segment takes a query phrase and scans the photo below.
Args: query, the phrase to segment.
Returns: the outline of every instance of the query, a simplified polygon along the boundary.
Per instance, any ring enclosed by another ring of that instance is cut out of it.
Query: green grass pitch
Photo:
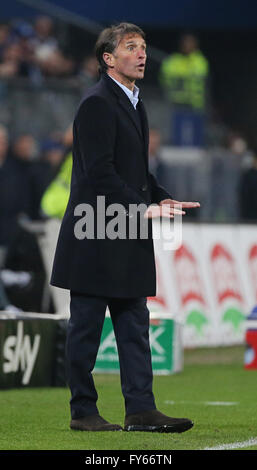
[[[235,347],[212,349],[201,349],[185,351],[185,360],[183,372],[169,376],[154,376],[154,390],[158,409],[171,416],[180,417],[188,417],[194,421],[194,428],[182,434],[136,433],[118,432],[102,432],[92,433],[69,430],[69,402],[70,394],[68,388],[25,388],[0,391],[0,450],[168,450],[197,450],[234,443],[240,443],[257,438],[257,370],[245,370],[243,365],[244,347]],[[98,404],[100,412],[105,419],[124,425],[124,405],[120,387],[119,375],[95,374],[95,381],[99,396]],[[243,449],[257,450],[257,444]]]

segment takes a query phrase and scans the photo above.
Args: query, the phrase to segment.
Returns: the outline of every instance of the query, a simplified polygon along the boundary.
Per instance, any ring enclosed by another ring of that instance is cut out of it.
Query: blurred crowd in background
[[[0,77],[5,78],[22,77],[26,77],[33,83],[39,83],[45,77],[55,77],[62,78],[75,76],[83,78],[84,74],[86,78],[93,79],[97,76],[97,65],[95,60],[93,54],[86,57],[78,63],[71,55],[63,50],[62,44],[58,37],[53,20],[49,17],[45,16],[39,16],[32,24],[23,20],[16,20],[7,24],[0,24]]]
[[[92,50],[88,52],[78,60],[65,45],[70,41],[64,41],[53,20],[47,16],[38,16],[33,23],[22,19],[0,24],[0,309],[13,311],[18,308],[41,311],[40,294],[44,281],[42,262],[33,231],[28,229],[30,223],[43,222],[51,217],[62,218],[68,200],[72,161],[72,122],[75,110],[86,88],[98,80],[98,66]],[[188,221],[236,222],[240,221],[257,222],[257,155],[254,145],[249,146],[245,138],[239,133],[212,122],[209,111],[213,103],[209,85],[211,78],[209,60],[201,51],[201,46],[193,33],[181,35],[178,50],[160,62],[156,76],[150,86],[138,84],[144,94],[150,122],[149,166],[160,182],[174,195],[174,199],[201,200],[201,210],[196,214],[188,214]],[[31,304],[28,295],[30,288],[33,293]]]

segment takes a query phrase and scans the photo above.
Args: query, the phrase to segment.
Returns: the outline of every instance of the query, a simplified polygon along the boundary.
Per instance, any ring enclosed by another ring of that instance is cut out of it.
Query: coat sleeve
[[[125,181],[120,177],[115,168],[114,161],[114,154],[116,134],[116,121],[114,112],[109,104],[104,98],[97,96],[91,96],[82,103],[75,118],[75,131],[82,161],[82,166],[96,195],[101,195],[105,196],[107,205],[115,203],[122,204],[128,212],[129,204],[143,204],[147,205],[146,201],[135,191],[127,185]]]
[[[159,204],[162,200],[167,199],[173,199],[173,197],[160,185],[158,183],[154,175],[152,175],[149,171],[149,178],[151,189],[151,203],[155,203]]]

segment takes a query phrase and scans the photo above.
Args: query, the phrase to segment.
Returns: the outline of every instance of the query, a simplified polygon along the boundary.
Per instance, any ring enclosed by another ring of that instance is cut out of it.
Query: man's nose
[[[146,57],[146,51],[143,49],[139,49],[138,56],[138,58],[143,59],[147,58]]]

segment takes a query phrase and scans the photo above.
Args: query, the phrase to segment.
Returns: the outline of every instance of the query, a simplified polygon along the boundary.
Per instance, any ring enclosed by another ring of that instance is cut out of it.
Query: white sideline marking
[[[163,403],[171,405],[178,404],[194,404],[198,405],[215,406],[234,406],[239,404],[239,402],[235,402],[217,401],[204,401],[200,402],[190,401],[175,401],[167,400]]]
[[[211,401],[204,402],[205,405],[218,406],[233,406],[238,404],[238,402],[229,402],[217,401],[211,402]]]
[[[203,449],[206,450],[229,450],[238,449],[246,447],[251,447],[249,446],[257,445],[257,438],[252,438],[246,441],[220,445],[215,447],[205,448]]]

